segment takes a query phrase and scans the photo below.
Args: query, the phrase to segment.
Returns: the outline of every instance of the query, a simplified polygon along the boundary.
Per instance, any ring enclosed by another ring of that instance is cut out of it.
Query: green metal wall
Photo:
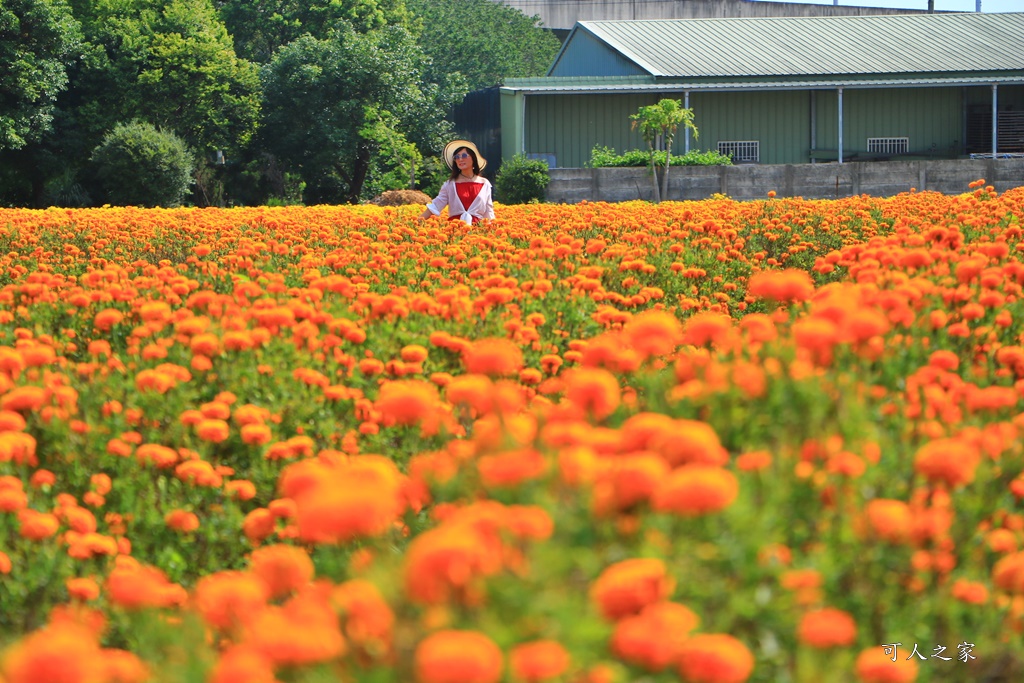
[[[807,161],[807,151],[810,138],[809,95],[808,91],[764,91],[754,92],[691,93],[690,105],[694,112],[694,121],[699,133],[698,139],[690,144],[693,149],[717,150],[719,141],[759,141],[760,163],[767,164],[802,163]]]
[[[991,102],[991,90],[987,88],[915,88],[843,89],[844,158],[867,153],[867,137],[909,137],[909,154],[953,159],[963,152],[965,137],[965,101]],[[691,142],[691,149],[716,149],[719,141],[760,141],[760,164],[808,163],[812,136],[811,91],[763,91],[759,92],[692,92],[689,99],[700,138]],[[642,149],[646,145],[638,133],[630,130],[629,116],[639,108],[665,97],[683,100],[683,93],[655,94],[561,95],[527,95],[525,109],[525,148],[528,153],[554,154],[557,167],[583,167],[595,145],[609,146],[620,152],[630,149]],[[838,149],[837,91],[823,90],[815,92],[814,113],[814,132],[817,150]],[[1000,87],[999,105],[1024,106],[1024,87]],[[682,153],[685,144],[678,138],[673,150]]]
[[[620,153],[629,149],[642,149],[646,146],[639,133],[631,130],[629,116],[643,106],[656,103],[661,97],[657,95],[615,94],[611,95],[527,95],[525,109],[525,149],[526,153],[551,154],[555,155],[555,167],[580,168],[589,162],[591,151],[596,144],[611,147]]]
[[[639,133],[631,130],[629,117],[642,106],[652,104],[664,97],[683,100],[683,93],[664,94],[580,95],[531,95],[526,97],[526,153],[555,154],[557,167],[582,167],[588,160],[595,144],[611,147],[620,153],[630,149],[644,149],[646,145]],[[760,140],[761,163],[805,163],[809,139],[809,93],[797,91],[767,91],[758,93],[693,93],[689,100],[700,137],[691,141],[691,149],[716,149],[719,140]],[[683,137],[677,137],[672,152],[682,154],[685,147]]]
[[[843,150],[845,159],[857,153],[867,153],[867,137],[908,137],[909,153],[915,155],[931,155],[941,158],[957,157],[963,144],[963,108],[961,87],[943,88],[867,89],[843,89]],[[836,90],[817,91],[815,108],[817,124],[816,129],[817,149],[838,149],[838,95]]]

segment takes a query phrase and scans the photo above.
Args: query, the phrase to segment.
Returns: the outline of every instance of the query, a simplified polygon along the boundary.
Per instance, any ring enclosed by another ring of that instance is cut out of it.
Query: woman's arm
[[[419,218],[426,219],[432,216],[439,216],[441,212],[449,203],[449,187],[452,181],[445,181],[442,185],[436,198],[426,205],[425,210],[420,214]]]
[[[495,219],[495,215],[493,207],[492,194],[492,187],[489,181],[485,180],[485,186],[483,189],[486,193],[485,212],[483,218]]]

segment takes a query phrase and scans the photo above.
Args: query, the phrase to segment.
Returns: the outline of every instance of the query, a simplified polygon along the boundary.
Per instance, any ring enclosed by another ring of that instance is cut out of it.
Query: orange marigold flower
[[[276,519],[272,513],[267,508],[258,508],[248,513],[245,517],[242,524],[242,530],[248,540],[254,545],[261,542],[270,536],[274,531],[276,527]]]
[[[393,462],[381,456],[360,456],[352,459],[349,464],[326,476],[296,498],[296,519],[300,538],[307,542],[324,543],[345,542],[354,538],[379,535],[388,531],[403,510],[402,477]]]
[[[917,679],[918,667],[917,659],[912,657],[908,659],[902,656],[896,656],[897,652],[892,647],[874,646],[862,651],[856,659],[855,668],[856,673],[861,683],[912,683]]]
[[[983,605],[988,601],[989,593],[988,589],[983,583],[962,579],[958,579],[953,584],[951,588],[951,594],[953,598],[968,604],[979,605]]]
[[[666,567],[662,560],[654,558],[636,558],[621,561],[606,568],[590,587],[590,597],[596,603],[601,614],[607,619],[616,620],[639,612],[648,605],[667,598],[674,588],[674,580],[667,576]]]
[[[806,270],[792,268],[779,271],[761,271],[751,276],[748,285],[748,293],[754,297],[765,298],[780,302],[791,302],[806,301],[814,294],[815,288],[812,278]]]
[[[315,573],[313,563],[307,551],[300,547],[278,544],[263,547],[253,551],[250,557],[250,570],[267,585],[271,599],[279,598],[296,591],[311,581]]]
[[[428,381],[420,380],[390,381],[382,385],[374,405],[388,424],[409,425],[420,423],[426,428],[435,425],[440,404],[437,387]]]
[[[331,602],[342,614],[345,635],[355,644],[367,651],[382,654],[388,651],[391,646],[392,631],[395,619],[393,612],[374,584],[362,579],[356,579],[340,584],[331,591]]]
[[[1008,553],[1017,550],[1017,538],[1013,531],[1003,528],[999,528],[991,531],[986,534],[985,539],[987,545],[993,552],[1000,553]]]
[[[255,617],[248,617],[244,625],[244,642],[270,657],[275,664],[293,666],[331,661],[343,655],[348,648],[341,632],[338,617],[323,595],[301,594],[292,598],[282,606],[271,606],[258,613]]]
[[[403,347],[400,352],[400,356],[402,360],[408,363],[421,363],[427,359],[428,355],[428,351],[423,345],[412,344]]]
[[[261,424],[246,424],[241,427],[240,434],[242,442],[249,445],[262,445],[270,442],[273,437],[271,429],[268,425],[260,423]]]
[[[687,640],[680,649],[679,658],[679,673],[686,683],[742,683],[747,680],[753,671],[755,660],[749,649],[739,640],[729,634],[698,634]]]
[[[234,500],[245,501],[253,499],[256,494],[256,487],[253,482],[246,480],[232,480],[224,483],[224,490],[227,495]]]
[[[671,427],[663,430],[652,440],[652,449],[662,454],[673,467],[691,463],[714,465],[724,465],[728,460],[728,454],[723,447],[715,430],[705,422],[683,419],[673,420]]]
[[[1024,594],[1024,550],[1007,555],[999,559],[994,566],[992,572],[993,583],[1000,589],[1008,593],[1017,594]]]
[[[503,655],[497,645],[484,634],[473,631],[444,630],[428,635],[415,649],[414,664],[418,683],[496,683],[500,680],[503,666]]]
[[[6,411],[26,412],[39,410],[44,404],[47,398],[47,390],[41,387],[33,386],[21,386],[12,389],[5,394],[0,399],[0,408]]]
[[[101,651],[104,665],[104,674],[106,683],[143,683],[151,679],[151,673],[145,663],[136,654],[121,649],[105,648]]]
[[[867,519],[873,533],[882,540],[892,543],[902,543],[910,537],[913,525],[913,516],[908,504],[902,501],[886,499],[874,499],[867,504],[866,511]]]
[[[462,352],[462,359],[468,373],[501,377],[515,375],[521,370],[524,364],[522,351],[519,346],[510,340],[502,338],[484,338],[473,342]]]
[[[11,410],[0,410],[0,431],[8,431],[17,432],[24,431],[27,425],[25,418],[20,414]]]
[[[682,646],[699,623],[699,617],[684,605],[670,602],[658,602],[647,606],[637,615],[624,618],[617,623],[610,642],[611,651],[625,661],[653,672],[658,672],[677,662]]]
[[[823,364],[830,362],[832,349],[839,339],[839,331],[835,323],[828,319],[821,317],[810,317],[799,320],[793,324],[792,329],[794,340],[798,347],[804,348],[812,353],[816,361]]]
[[[104,585],[104,592],[110,602],[126,609],[141,609],[155,607],[165,607],[181,603],[186,597],[184,591],[180,586],[170,583],[162,571],[154,567],[142,565],[131,557],[118,557],[116,567],[110,572]]]
[[[739,470],[746,471],[756,471],[765,469],[771,466],[773,459],[771,453],[765,450],[760,450],[743,453],[736,458],[736,465]]]
[[[24,508],[18,511],[18,518],[20,525],[19,534],[26,539],[37,541],[52,537],[58,530],[60,523],[55,515],[48,513],[42,513],[28,508]]]
[[[109,308],[98,312],[94,318],[94,325],[97,330],[104,331],[109,331],[115,325],[121,322],[125,317],[123,313],[116,309]]]
[[[28,506],[28,494],[20,488],[11,488],[0,488],[0,513],[7,513],[16,512],[25,508]]]
[[[540,640],[518,645],[513,648],[509,655],[510,669],[514,678],[527,683],[535,683],[559,677],[566,671],[570,663],[570,657],[567,651],[559,642],[552,640]]]
[[[249,646],[233,646],[223,652],[213,667],[208,683],[239,683],[243,681],[247,683],[278,683],[274,670],[273,662],[266,656],[253,647]]]
[[[942,482],[951,487],[955,487],[972,482],[981,457],[976,447],[964,439],[950,438],[942,438],[931,441],[920,448],[916,453],[914,465],[917,472],[934,482]]]
[[[482,531],[474,527],[447,524],[424,532],[413,538],[405,555],[404,580],[406,594],[413,601],[425,604],[436,604],[452,599],[465,600],[480,578],[495,574],[501,567],[500,548],[495,548]]]
[[[804,614],[798,628],[798,637],[801,642],[812,647],[822,649],[836,647],[846,647],[852,644],[856,638],[857,628],[853,617],[847,612],[833,608],[824,608]]]
[[[226,421],[218,419],[202,419],[195,427],[196,434],[200,439],[214,443],[220,443],[226,440],[230,433],[230,427]]]
[[[85,577],[79,578],[70,578],[66,580],[65,584],[69,594],[73,599],[79,600],[85,602],[95,600],[100,595],[100,588],[94,579]]]
[[[660,310],[649,310],[635,316],[624,326],[623,331],[630,345],[645,358],[653,356],[665,356],[675,351],[683,339],[683,326],[676,316],[666,311]]]
[[[648,500],[661,481],[669,474],[670,468],[663,458],[651,452],[639,452],[600,461],[593,496],[595,512],[602,515],[607,513],[627,510],[644,501]]]
[[[245,572],[235,571],[221,571],[201,578],[196,585],[193,600],[197,610],[207,624],[216,629],[227,630],[250,621],[266,607],[270,592],[266,584],[259,576]]]
[[[168,528],[183,533],[190,533],[199,528],[200,524],[198,516],[192,512],[184,510],[178,509],[168,512],[165,516],[164,521]]]
[[[655,510],[688,516],[708,514],[720,511],[732,504],[739,492],[739,484],[734,474],[720,467],[700,464],[691,464],[679,468],[671,473],[654,492],[652,502]]]
[[[706,346],[710,344],[719,345],[725,341],[733,328],[733,320],[728,315],[711,312],[700,312],[686,320],[684,331],[684,343],[700,347]]]
[[[567,399],[585,413],[590,415],[597,420],[602,420],[610,415],[621,405],[621,389],[618,381],[614,375],[607,370],[599,368],[577,368],[565,374]]]
[[[0,660],[0,675],[6,683],[98,683],[103,680],[99,674],[103,669],[103,656],[96,637],[82,626],[70,623],[52,624],[27,636],[13,645]]]
[[[488,488],[503,487],[514,487],[525,481],[536,479],[545,473],[548,463],[540,452],[532,448],[523,448],[482,456],[477,461],[477,468],[483,485]]]
[[[0,575],[7,575],[11,572],[13,567],[12,562],[10,558],[7,554],[0,550]]]

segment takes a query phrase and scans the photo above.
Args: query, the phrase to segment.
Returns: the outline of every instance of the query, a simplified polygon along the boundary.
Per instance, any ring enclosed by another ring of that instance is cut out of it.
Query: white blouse
[[[456,183],[454,180],[448,180],[441,186],[438,196],[425,206],[435,216],[439,215],[446,205],[448,207],[450,216],[458,216],[465,222],[471,225],[473,217],[480,219],[495,219],[490,183],[485,177],[478,177],[476,181],[483,184],[476,197],[469,207],[464,207],[455,187]]]

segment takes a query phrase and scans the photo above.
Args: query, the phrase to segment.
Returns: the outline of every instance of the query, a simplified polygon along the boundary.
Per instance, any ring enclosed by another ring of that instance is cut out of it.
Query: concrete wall
[[[921,0],[921,10],[908,10],[856,7],[832,4],[823,0],[821,4],[809,4],[763,1],[735,0],[494,0],[520,10],[527,16],[539,15],[544,26],[551,29],[570,29],[579,20],[628,20],[754,17],[783,17],[900,14],[924,13],[928,0]]]
[[[865,194],[873,196],[891,196],[912,189],[958,194],[970,191],[967,184],[982,178],[1000,192],[1024,185],[1024,159],[952,160],[801,164],[674,167],[670,171],[668,200],[703,200],[718,192],[737,200],[762,199],[770,189],[785,197],[799,196],[809,199],[831,199]],[[651,179],[646,168],[607,168],[589,169],[557,168],[551,170],[551,180],[547,192],[547,201],[557,203],[576,203],[583,200],[615,202],[652,199]]]

